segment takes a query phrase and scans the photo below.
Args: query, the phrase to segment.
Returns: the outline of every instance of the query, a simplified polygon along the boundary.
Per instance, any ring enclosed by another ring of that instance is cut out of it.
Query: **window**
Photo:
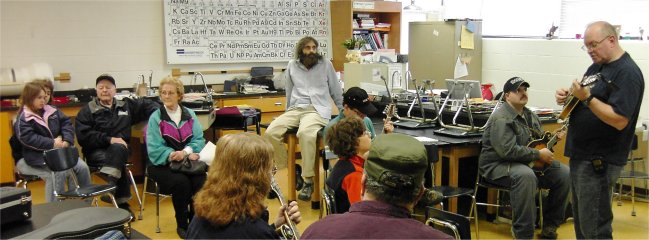
[[[584,30],[588,23],[601,20],[606,21],[612,24],[621,26],[620,36],[636,37],[640,36],[639,27],[649,31],[649,21],[647,21],[647,13],[649,13],[649,1],[645,0],[618,0],[614,1],[606,0],[561,0],[561,23],[558,32],[560,38],[574,38],[576,34],[583,34]]]

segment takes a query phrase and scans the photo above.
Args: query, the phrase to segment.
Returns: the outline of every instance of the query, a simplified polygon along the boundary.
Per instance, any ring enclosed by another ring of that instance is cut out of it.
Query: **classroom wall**
[[[529,105],[534,106],[560,109],[560,106],[556,105],[554,95],[555,90],[559,88],[568,88],[572,80],[581,77],[587,68],[592,62],[587,53],[580,48],[583,44],[583,40],[567,39],[555,39],[551,40],[539,39],[519,39],[483,38],[483,60],[482,79],[484,83],[494,83],[493,89],[494,95],[501,90],[506,80],[514,76],[520,76],[530,83],[529,96]],[[649,41],[642,41],[620,40],[622,48],[626,50],[636,62],[643,73],[645,81],[645,90],[643,103],[640,114],[641,118],[649,119],[649,95],[647,83],[649,79]]]
[[[118,87],[132,87],[141,73],[148,77],[152,69],[154,87],[164,77],[171,74],[171,68],[179,68],[183,71],[222,70],[247,70],[254,66],[269,66],[277,68],[284,68],[287,62],[260,63],[170,65],[166,63],[164,40],[163,5],[161,0],[118,1],[112,0],[99,1],[95,0],[63,0],[31,1],[1,0],[0,5],[0,69],[25,67],[39,61],[51,64],[55,77],[61,72],[70,72],[72,79],[69,83],[55,82],[56,90],[73,90],[85,87],[94,87],[96,77],[103,73],[110,73],[116,78]],[[219,83],[242,74],[220,75],[205,75],[205,79],[208,84]],[[184,76],[183,80],[187,85],[192,77]]]
[[[164,48],[163,9],[162,0],[115,1],[111,0],[101,1],[96,0],[74,1],[69,0],[29,1],[1,0],[0,5],[0,69],[24,67],[37,62],[51,63],[55,75],[61,72],[69,72],[73,79],[67,83],[55,83],[57,90],[73,90],[85,87],[93,87],[95,78],[102,73],[109,73],[116,77],[118,87],[129,87],[136,83],[139,74],[148,75],[150,70],[154,71],[154,84],[170,73],[172,68],[179,68],[184,71],[247,69],[253,66],[271,66],[277,68],[285,68],[286,62],[264,63],[166,65]],[[590,63],[587,54],[580,49],[582,40],[564,40],[484,38],[483,43],[483,81],[495,84],[494,93],[500,91],[505,80],[513,76],[521,76],[531,83],[530,96],[530,105],[545,107],[558,108],[554,102],[554,90],[560,87],[568,87],[570,80],[580,77]],[[636,61],[645,75],[645,80],[649,79],[649,41],[621,41],[622,45]],[[205,75],[208,84],[221,83],[238,75]],[[644,105],[641,115],[649,120],[649,95],[645,89]],[[185,76],[182,81],[189,83],[190,76]]]

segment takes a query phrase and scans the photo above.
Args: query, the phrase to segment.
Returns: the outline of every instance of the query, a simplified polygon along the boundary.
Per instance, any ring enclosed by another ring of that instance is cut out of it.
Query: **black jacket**
[[[70,118],[65,115],[60,111],[52,106],[46,105],[43,114],[39,115],[27,110],[21,111],[17,121],[14,125],[14,132],[17,139],[20,143],[22,147],[21,152],[27,164],[33,166],[40,166],[45,165],[43,151],[54,148],[54,139],[59,136],[65,141],[72,145],[74,144],[74,133]]]
[[[159,104],[151,100],[142,98],[136,99],[125,98],[121,100],[114,99],[112,107],[108,108],[101,105],[98,99],[94,99],[81,109],[78,113],[75,122],[75,128],[79,144],[82,148],[83,153],[87,156],[92,152],[98,149],[106,148],[110,145],[110,141],[112,137],[122,138],[128,143],[131,137],[131,126],[143,121],[148,120],[149,115],[159,108]]]

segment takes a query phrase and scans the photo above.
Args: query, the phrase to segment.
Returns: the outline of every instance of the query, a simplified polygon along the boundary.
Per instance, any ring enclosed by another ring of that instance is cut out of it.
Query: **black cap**
[[[352,87],[346,91],[343,95],[343,104],[347,104],[351,108],[357,109],[362,113],[368,116],[374,114],[378,109],[372,104],[366,91],[358,87]]]
[[[103,74],[99,76],[96,80],[96,86],[100,81],[104,80],[107,80],[111,82],[114,86],[115,84],[116,86],[114,78],[111,76],[107,74]]]
[[[503,92],[505,93],[513,91],[517,91],[520,86],[522,85],[529,88],[530,86],[530,84],[520,77],[513,77],[506,81],[506,82],[503,88]]]

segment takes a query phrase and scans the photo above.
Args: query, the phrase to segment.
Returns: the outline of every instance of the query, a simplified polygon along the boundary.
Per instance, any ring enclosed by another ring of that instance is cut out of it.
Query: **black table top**
[[[440,147],[445,146],[467,145],[470,144],[481,144],[481,136],[469,137],[452,137],[436,134],[433,131],[441,127],[418,129],[412,129],[395,127],[394,132],[409,135],[414,137],[418,137],[418,136],[431,138],[438,140],[434,142],[428,142],[424,144],[432,144],[436,145]],[[372,118],[373,125],[377,133],[383,132],[383,119],[379,118]]]

